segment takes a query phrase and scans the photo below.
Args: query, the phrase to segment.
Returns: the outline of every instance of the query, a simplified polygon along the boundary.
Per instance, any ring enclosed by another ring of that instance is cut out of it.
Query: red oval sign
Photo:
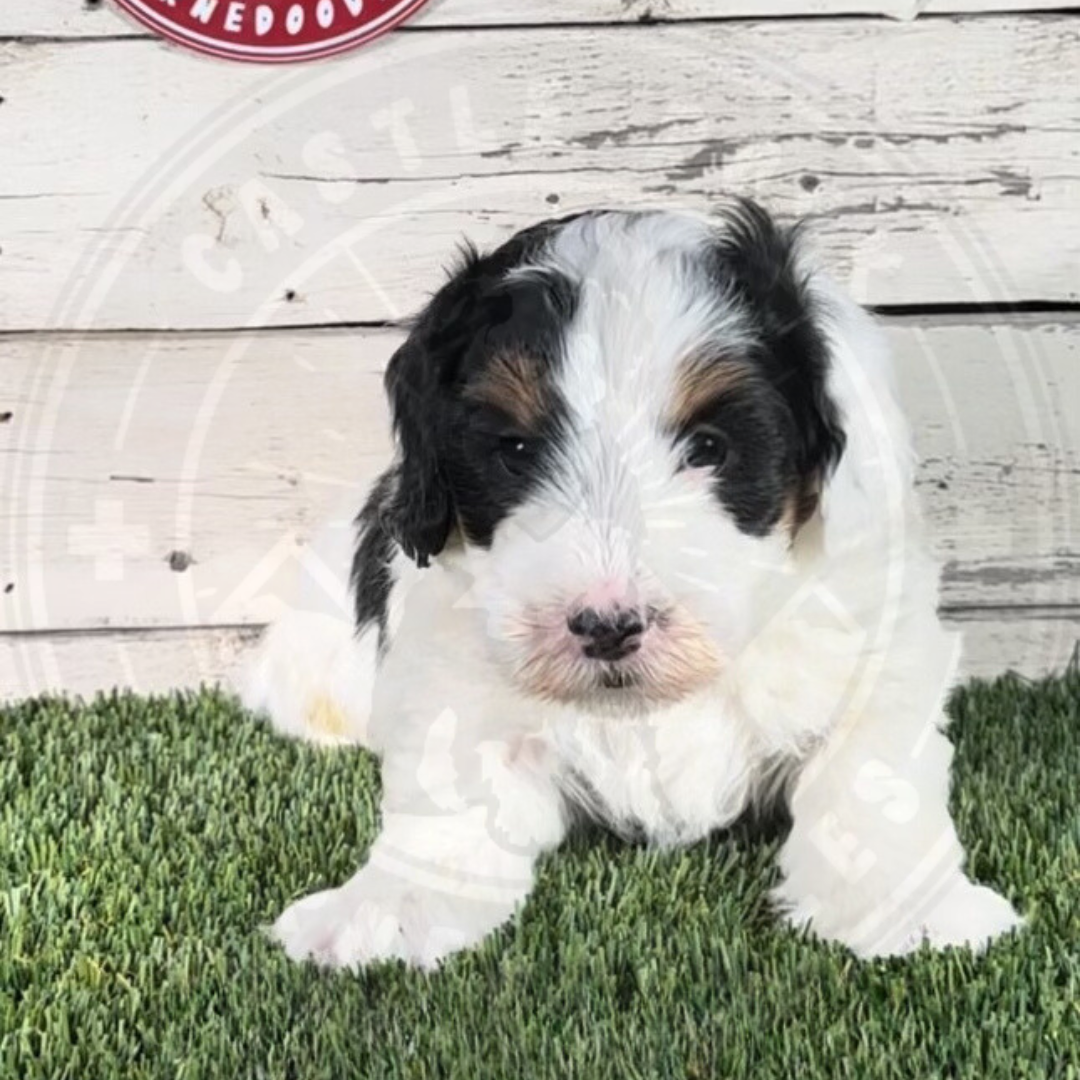
[[[428,0],[116,0],[120,7],[150,29],[172,41],[206,54],[230,59],[266,63],[285,63],[316,59],[349,50],[377,38],[417,12]]]

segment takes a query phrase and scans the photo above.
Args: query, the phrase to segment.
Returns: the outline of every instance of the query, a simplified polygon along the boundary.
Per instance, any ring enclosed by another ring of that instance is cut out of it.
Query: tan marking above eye
[[[674,396],[669,413],[669,422],[673,428],[680,429],[689,424],[713,402],[737,388],[751,377],[752,370],[746,362],[738,359],[703,359],[699,357],[691,357],[680,364],[676,375]]]
[[[794,482],[785,499],[784,510],[778,524],[793,536],[812,518],[818,509],[821,485],[820,476],[814,475],[807,477],[800,477]]]
[[[549,389],[543,377],[541,366],[534,358],[522,354],[506,353],[493,357],[483,374],[465,388],[465,397],[484,402],[501,410],[526,431],[532,430],[539,426],[549,406]]]

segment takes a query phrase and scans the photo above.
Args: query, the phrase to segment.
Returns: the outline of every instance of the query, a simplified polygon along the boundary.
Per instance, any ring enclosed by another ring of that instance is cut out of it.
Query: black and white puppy
[[[273,929],[290,956],[348,968],[392,957],[428,967],[511,919],[530,891],[537,856],[559,844],[576,812],[660,844],[688,844],[729,823],[762,796],[784,796],[794,819],[773,898],[785,918],[866,956],[908,952],[921,943],[981,945],[1021,922],[1007,900],[969,880],[947,805],[951,748],[939,725],[959,646],[936,617],[938,571],[928,555],[914,495],[911,441],[892,386],[886,347],[872,320],[813,264],[795,233],[779,228],[761,208],[743,200],[706,217],[667,212],[593,212],[535,225],[486,256],[469,253],[419,317],[385,373],[398,450],[359,515],[349,615],[294,609],[270,629],[245,683],[245,701],[285,733],[318,741],[362,743],[383,757],[382,830],[359,872],[346,885],[294,902]]]

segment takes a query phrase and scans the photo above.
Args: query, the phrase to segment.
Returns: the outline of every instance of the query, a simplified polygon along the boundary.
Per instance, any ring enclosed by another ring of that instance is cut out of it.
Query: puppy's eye
[[[711,468],[719,471],[728,462],[730,455],[730,445],[726,435],[714,426],[702,424],[692,430],[686,442],[683,460],[686,466],[692,468]]]
[[[538,447],[535,439],[515,435],[500,438],[497,450],[498,458],[505,468],[514,473],[523,473],[533,464]]]

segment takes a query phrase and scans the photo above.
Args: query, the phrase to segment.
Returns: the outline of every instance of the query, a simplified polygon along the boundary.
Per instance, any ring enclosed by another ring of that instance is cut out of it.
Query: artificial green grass
[[[782,1078],[1080,1077],[1080,671],[1062,678],[1033,684],[1011,677],[963,689],[953,702],[958,824],[976,877],[1002,890],[1032,916],[1030,929],[978,959],[960,951],[861,965],[840,949],[808,941],[774,923],[766,904],[777,840],[740,832],[673,854],[625,845],[595,832],[577,837],[543,862],[535,895],[516,924],[429,976],[394,965],[352,976],[293,966],[256,930],[298,894],[339,882],[354,871],[376,826],[377,767],[363,752],[328,752],[279,741],[217,692],[152,701],[117,695],[81,705],[45,699],[0,712],[0,1078],[149,1078],[360,1078],[725,1077]]]

